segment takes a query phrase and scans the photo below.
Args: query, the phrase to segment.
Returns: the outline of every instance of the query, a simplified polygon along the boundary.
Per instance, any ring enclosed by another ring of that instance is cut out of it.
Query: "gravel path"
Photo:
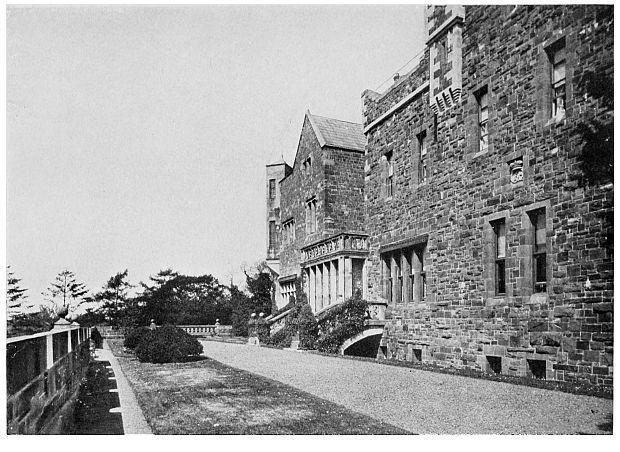
[[[597,434],[606,433],[604,425],[609,427],[613,410],[611,400],[483,380],[360,361],[329,357],[314,354],[211,341],[202,341],[205,355],[226,364],[280,381],[351,409],[413,432],[423,434],[571,434],[582,433]]]

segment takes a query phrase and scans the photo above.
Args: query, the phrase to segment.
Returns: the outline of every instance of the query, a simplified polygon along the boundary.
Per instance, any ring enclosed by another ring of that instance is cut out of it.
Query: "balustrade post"
[[[67,332],[67,353],[71,353],[72,351],[72,331],[70,328]]]
[[[54,362],[53,353],[53,334],[51,333],[46,336],[46,360],[45,369],[48,370],[52,367]]]

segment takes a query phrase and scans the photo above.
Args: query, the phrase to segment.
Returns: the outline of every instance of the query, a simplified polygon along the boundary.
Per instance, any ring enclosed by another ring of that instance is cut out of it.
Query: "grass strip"
[[[124,350],[120,340],[107,340],[110,345],[135,393],[139,404],[153,432],[157,434],[272,435],[278,434],[299,435],[332,435],[336,434],[359,435],[402,435],[411,433],[402,429],[350,410],[279,382],[225,365],[217,361],[206,358],[192,362],[159,364],[140,363],[133,354]]]

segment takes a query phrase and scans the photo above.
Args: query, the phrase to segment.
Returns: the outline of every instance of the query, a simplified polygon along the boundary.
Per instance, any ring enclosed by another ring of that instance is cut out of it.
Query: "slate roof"
[[[366,144],[366,138],[363,132],[363,126],[360,124],[313,115],[308,110],[307,115],[312,125],[321,147],[326,146],[335,147],[349,150],[364,151]]]

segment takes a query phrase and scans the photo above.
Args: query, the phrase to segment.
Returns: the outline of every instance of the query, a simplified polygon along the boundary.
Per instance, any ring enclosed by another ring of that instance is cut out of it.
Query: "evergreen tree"
[[[246,278],[246,282],[247,288],[251,295],[251,299],[254,312],[258,313],[263,312],[266,316],[270,314],[272,310],[272,290],[273,282],[272,277],[268,271],[263,266],[259,265],[257,268],[256,273],[250,274],[244,271]]]
[[[28,290],[21,287],[20,284],[21,279],[15,277],[14,273],[10,270],[10,266],[7,266],[7,284],[6,288],[7,310],[7,318],[10,318],[20,313],[24,303],[28,297],[24,293]]]
[[[217,318],[223,324],[229,324],[231,315],[231,309],[229,301],[224,291],[225,287],[220,284],[217,279],[210,275],[193,276],[181,275],[169,269],[160,271],[156,276],[149,277],[151,283],[141,283],[144,291],[129,304],[128,316],[133,324],[140,325],[148,325],[152,318],[158,326],[167,323],[174,324],[214,324]]]
[[[128,297],[128,292],[132,287],[130,283],[126,280],[128,276],[128,269],[117,273],[108,280],[102,291],[94,296],[95,301],[103,303],[100,309],[105,318],[113,324],[117,324],[120,316],[125,308]]]
[[[60,313],[65,314],[74,310],[84,301],[84,297],[88,291],[83,283],[78,282],[74,273],[65,269],[58,274],[55,279],[46,290],[42,293],[44,300],[52,306],[56,313]]]
[[[250,316],[253,311],[253,303],[250,297],[243,292],[235,285],[231,284],[229,288],[230,292],[230,302],[232,310],[231,318],[231,322],[233,329],[233,334],[236,336],[248,336],[248,323]]]

